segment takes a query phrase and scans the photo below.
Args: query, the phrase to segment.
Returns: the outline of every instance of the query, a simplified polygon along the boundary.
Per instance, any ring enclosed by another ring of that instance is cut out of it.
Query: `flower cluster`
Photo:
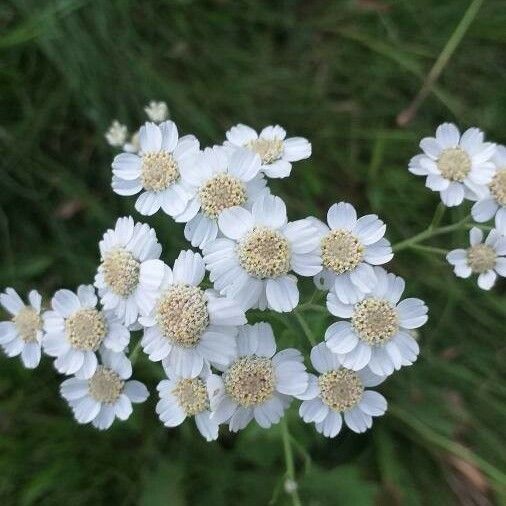
[[[435,136],[422,139],[420,146],[424,153],[413,157],[409,164],[409,171],[414,174],[426,177],[426,187],[439,192],[443,204],[448,207],[460,206],[466,199],[473,202],[471,216],[477,224],[470,229],[470,247],[466,249],[457,249],[449,252],[446,257],[449,263],[453,265],[456,276],[466,278],[474,274],[478,276],[477,281],[480,288],[488,290],[494,285],[498,276],[506,277],[506,147],[485,141],[483,132],[477,128],[469,128],[461,135],[459,130],[454,124],[444,123],[437,128]],[[483,228],[491,230],[483,242]],[[482,224],[494,219],[494,228]]]
[[[65,289],[55,292],[49,309],[41,312],[41,296],[32,290],[27,307],[11,287],[0,296],[0,302],[13,318],[0,324],[0,343],[9,357],[20,354],[26,367],[37,367],[42,352],[53,358],[57,372],[69,376],[60,387],[78,423],[91,423],[98,429],[107,429],[116,417],[123,421],[132,413],[132,403],[142,402],[149,396],[144,384],[130,379],[133,365],[141,349],[148,360],[161,363],[167,378],[159,382],[156,412],[164,426],[175,427],[191,416],[205,440],[216,440],[220,425],[226,424],[231,432],[242,430],[253,420],[264,429],[278,422],[294,399],[300,400],[299,416],[326,437],[336,437],[344,422],[353,432],[363,432],[372,426],[372,418],[384,414],[388,404],[380,393],[370,390],[402,367],[414,364],[420,349],[411,332],[427,321],[427,306],[418,298],[403,298],[404,280],[381,267],[394,257],[384,222],[372,213],[359,217],[351,203],[337,202],[329,208],[325,223],[311,216],[289,222],[284,201],[270,192],[267,179],[289,177],[293,163],[311,156],[311,144],[302,137],[288,137],[281,126],[266,126],[260,133],[240,123],[228,131],[223,145],[202,148],[194,135],[181,136],[163,104],[151,103],[146,111],[152,121],[144,124],[138,132],[138,146],[125,145],[126,129],[115,123],[106,136],[110,144],[124,147],[112,163],[112,188],[119,196],[136,196],[135,209],[146,217],[160,211],[184,225],[184,237],[200,252],[184,249],[170,266],[161,259],[162,249],[154,229],[129,217],[118,218],[114,228],[106,231],[99,244],[100,260],[93,286],[79,286],[76,293]],[[299,278],[313,279],[316,293],[327,292],[326,304],[329,315],[336,318],[316,345],[306,354],[294,348],[278,349],[272,326],[266,321],[248,324],[251,310],[265,311],[265,320],[275,311],[282,320],[299,305]],[[477,148],[474,136],[463,147],[473,146],[469,169],[456,190],[445,187],[456,201],[455,192],[476,190],[475,165],[492,173],[488,145]],[[411,164],[420,172],[434,166],[440,172],[456,178],[452,160],[463,157],[464,150],[455,148],[439,166],[429,155]],[[484,249],[477,250],[479,238],[473,234],[475,269],[490,263]],[[135,347],[130,346],[132,332],[142,331]],[[306,370],[305,355],[309,354],[314,373]],[[484,243],[501,251],[498,239]],[[439,154],[430,141],[431,156]]]

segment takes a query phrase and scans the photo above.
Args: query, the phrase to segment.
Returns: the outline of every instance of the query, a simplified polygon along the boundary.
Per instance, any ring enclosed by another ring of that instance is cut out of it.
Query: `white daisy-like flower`
[[[472,208],[472,215],[474,220],[481,223],[490,220],[495,216],[506,220],[506,146],[497,146],[496,151],[492,159],[495,166],[495,172],[491,181],[488,186],[488,195],[474,204]]]
[[[245,325],[239,332],[236,357],[224,372],[222,376],[212,375],[206,380],[212,414],[211,418],[218,423],[228,422],[230,430],[234,432],[241,430],[254,418],[262,428],[268,428],[273,424],[278,423],[291,401],[291,397],[299,395],[306,391],[308,384],[308,377],[302,356],[298,350],[291,348],[276,353],[276,345],[271,326],[264,322],[253,325]]]
[[[331,325],[325,333],[326,346],[337,355],[343,367],[357,371],[369,366],[373,373],[382,376],[390,375],[393,371],[412,364],[418,356],[419,348],[417,343],[410,334],[410,330],[424,325],[428,318],[428,308],[422,300],[415,298],[408,298],[399,302],[405,286],[404,280],[400,277],[387,273],[382,267],[375,267],[377,282],[371,292],[363,295],[355,304],[343,304],[334,291],[329,292],[327,299],[327,307],[331,314],[341,318],[349,318],[351,321],[339,321]]]
[[[109,428],[116,417],[121,420],[127,420],[132,412],[132,403],[143,403],[150,394],[144,384],[135,380],[129,380],[132,374],[132,366],[130,360],[122,353],[117,353],[105,350],[101,355],[101,363],[91,378],[83,379],[74,377],[66,380],[61,384],[60,391],[62,396],[68,403],[73,411],[76,421],[81,424],[91,423],[96,429],[105,430]]]
[[[470,247],[466,249],[456,249],[448,253],[446,257],[448,262],[453,265],[456,276],[463,278],[467,278],[473,274],[478,274],[478,286],[485,290],[490,290],[496,281],[498,276],[506,277],[506,237],[502,236],[498,230],[494,229],[491,230],[484,242],[483,241],[484,235],[482,230],[474,226],[469,233]]]
[[[341,429],[343,420],[350,429],[357,433],[363,433],[372,426],[373,417],[382,416],[387,408],[387,401],[381,394],[364,388],[378,386],[386,378],[372,373],[368,367],[358,371],[343,367],[337,355],[329,350],[325,343],[321,343],[312,348],[310,357],[313,366],[319,374],[318,376],[311,374],[307,391],[297,397],[304,401],[299,408],[299,414],[306,423],[314,423],[317,431],[327,437],[332,438],[338,435]]]
[[[155,231],[146,224],[134,223],[132,216],[118,219],[114,229],[109,229],[104,235],[99,244],[101,256],[101,262],[95,280],[95,285],[98,289],[100,299],[105,311],[113,311],[116,315],[125,325],[130,326],[136,322],[139,314],[147,314],[151,309],[164,274],[164,263],[159,260],[162,248],[157,240]]]
[[[216,440],[218,436],[219,424],[211,416],[210,406],[206,384],[208,378],[211,373],[209,367],[204,367],[198,377],[189,378],[171,374],[167,380],[163,380],[158,384],[157,388],[160,398],[155,410],[166,427],[175,427],[183,423],[187,417],[194,417],[198,429],[202,436],[208,441]]]
[[[104,135],[109,145],[114,147],[118,147],[123,146],[127,138],[128,130],[126,126],[120,123],[116,120],[114,120],[107,131]]]
[[[286,131],[278,125],[265,127],[259,134],[252,128],[242,124],[238,124],[226,132],[227,141],[223,145],[230,150],[240,147],[246,148],[259,155],[262,162],[262,170],[268,177],[275,178],[284,178],[290,175],[293,162],[309,158],[311,156],[312,146],[307,139],[300,137],[294,137],[286,139]]]
[[[428,137],[421,140],[420,146],[424,153],[414,156],[409,163],[409,171],[415,175],[426,176],[426,186],[434,191],[439,191],[443,203],[449,207],[460,205],[465,197],[474,200],[482,198],[487,192],[487,186],[491,181],[494,174],[494,165],[491,160],[495,151],[495,144],[484,141],[484,133],[476,128],[470,128],[461,135],[457,127],[450,123],[444,123],[437,128],[435,137]]]
[[[149,315],[141,317],[139,321],[145,328],[141,343],[145,353],[154,361],[161,361],[169,377],[180,376],[189,378],[199,376],[204,365],[208,363],[220,368],[227,366],[235,355],[238,326],[246,323],[244,311],[233,299],[219,295],[215,290],[204,290],[198,286],[205,276],[205,266],[201,255],[188,250],[182,251],[174,263],[173,269],[165,266],[162,282],[158,292],[158,296]]]
[[[286,206],[280,198],[269,195],[264,195],[253,203],[251,211],[238,207],[224,210],[219,217],[219,227],[226,238],[220,238],[206,244],[203,250],[207,268],[210,272],[210,278],[217,290],[235,299],[246,309],[257,307],[264,309],[268,307],[279,312],[289,312],[297,306],[299,299],[296,276],[288,274],[291,270],[303,276],[312,276],[321,271],[321,260],[318,254],[319,237],[317,228],[307,219],[287,223]]]
[[[158,101],[151,100],[148,105],[144,109],[144,110],[150,120],[156,123],[160,123],[164,121],[168,118],[169,114],[167,103],[163,101],[156,102]]]
[[[98,299],[93,285],[80,285],[77,290],[77,294],[67,289],[57,290],[51,302],[52,309],[43,313],[44,327],[43,346],[45,354],[56,358],[54,364],[59,373],[70,375],[74,374],[78,377],[86,379],[91,377],[96,371],[98,364],[96,353],[99,349],[104,348],[116,352],[121,352],[128,346],[130,339],[130,332],[112,312],[103,311],[97,308]]]
[[[186,222],[184,233],[186,239],[195,247],[202,247],[206,242],[214,240],[218,235],[218,219],[222,211],[231,207],[248,205],[267,192],[265,179],[259,172],[261,165],[260,156],[245,149],[236,150],[229,157],[225,148],[220,145],[205,149],[196,159],[194,164],[186,164],[181,171],[182,178],[185,184],[192,187],[194,195],[183,212],[174,218],[178,222]]]
[[[129,196],[142,192],[136,202],[135,207],[138,212],[144,215],[151,215],[157,212],[161,207],[164,212],[171,216],[175,216],[183,211],[191,195],[187,188],[181,183],[180,170],[199,152],[199,142],[192,134],[179,138],[177,127],[173,121],[166,121],[158,125],[148,122],[140,129],[139,135],[140,153],[121,153],[116,156],[112,164],[113,171],[112,188],[118,195]]]
[[[30,291],[28,295],[29,306],[25,304],[16,291],[12,288],[6,288],[5,292],[0,294],[0,305],[13,316],[10,321],[4,321],[0,322],[0,345],[8,357],[13,357],[21,355],[21,359],[24,366],[31,369],[37,367],[40,361],[41,355],[41,344],[43,332],[42,327],[42,319],[40,315],[41,307],[41,295],[35,290]]]
[[[357,219],[357,214],[352,204],[341,202],[331,206],[327,214],[327,220],[328,226],[314,218],[314,224],[319,227],[321,238],[320,243],[321,255],[323,270],[314,277],[315,284],[318,288],[327,289],[334,287],[337,294],[341,301],[345,303],[354,303],[358,301],[363,293],[370,293],[376,282],[376,277],[372,266],[384,264],[394,258],[390,242],[383,237],[387,226],[374,214],[366,215]]]

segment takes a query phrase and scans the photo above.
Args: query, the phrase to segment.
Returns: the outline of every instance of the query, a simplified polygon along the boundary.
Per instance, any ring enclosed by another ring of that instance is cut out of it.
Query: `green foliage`
[[[167,101],[172,117],[184,133],[194,132],[204,144],[221,142],[227,128],[240,121],[258,128],[278,121],[293,135],[307,136],[313,143],[313,159],[295,165],[291,179],[272,182],[273,192],[286,199],[291,218],[324,214],[330,204],[341,199],[353,202],[361,213],[376,212],[388,223],[387,236],[395,243],[416,234],[429,224],[438,198],[405,169],[420,140],[444,120],[482,127],[494,141],[505,143],[506,71],[504,66],[506,13],[500,0],[487,0],[440,78],[409,127],[396,127],[395,118],[410,103],[468,5],[463,1],[350,0],[336,1],[179,0],[166,1],[7,0],[0,5],[0,283],[24,291],[36,285],[48,298],[56,288],[91,282],[98,261],[97,244],[102,234],[121,214],[134,213],[133,199],[115,196],[110,189],[110,164],[113,154],[102,135],[114,117],[135,129],[143,117],[142,106],[152,98]],[[336,440],[326,441],[298,419],[293,407],[288,416],[302,504],[322,505],[425,504],[506,504],[504,343],[505,327],[504,282],[488,294],[477,289],[472,281],[457,280],[441,255],[406,249],[399,252],[389,268],[407,279],[407,294],[424,298],[430,307],[430,321],[420,334],[421,356],[417,364],[396,374],[381,387],[391,408],[367,435],[357,436],[345,430]],[[290,497],[284,491],[285,464],[279,427],[266,432],[254,426],[234,437],[225,430],[219,442],[208,444],[201,440],[192,422],[168,432],[154,416],[155,392],[127,423],[117,423],[105,434],[76,424],[58,393],[60,379],[47,359],[37,371],[25,371],[17,361],[0,358],[0,503],[7,505],[81,505],[290,504]],[[164,245],[164,259],[169,263],[185,244],[181,228],[161,214],[144,220],[155,226]],[[308,347],[301,324],[294,316],[288,325],[274,321],[280,343]],[[330,317],[301,308],[314,336],[321,339]],[[135,374],[153,390],[161,371],[139,359]],[[447,250],[467,242],[463,231],[430,242]],[[444,225],[463,218],[466,208],[447,213]],[[307,296],[312,292],[310,280],[301,283]]]

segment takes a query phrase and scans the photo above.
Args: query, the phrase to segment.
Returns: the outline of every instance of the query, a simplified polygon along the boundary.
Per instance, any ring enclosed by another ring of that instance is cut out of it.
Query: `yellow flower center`
[[[471,170],[471,160],[468,154],[460,147],[448,148],[442,151],[437,161],[437,165],[443,177],[448,180],[453,181],[462,182]]]
[[[397,313],[395,309],[387,300],[371,298],[367,298],[355,305],[355,309],[351,321],[353,327],[361,339],[371,345],[385,344],[398,330],[399,326]]]
[[[198,378],[192,379],[183,379],[178,382],[172,393],[177,399],[180,405],[185,412],[187,416],[193,416],[205,410],[209,409],[209,404],[206,387],[202,379]]]
[[[506,206],[506,168],[502,168],[495,174],[490,185],[490,189],[491,193],[499,205]]]
[[[284,147],[283,140],[277,138],[271,139],[258,138],[250,141],[245,146],[258,154],[262,160],[262,164],[270,164],[279,159],[283,153]]]
[[[73,347],[83,351],[96,351],[102,342],[106,334],[106,321],[102,313],[95,309],[81,309],[73,314],[67,319],[65,324],[67,339]]]
[[[199,195],[202,211],[209,217],[215,219],[225,209],[236,206],[241,206],[246,202],[247,198],[245,185],[241,181],[235,177],[225,173],[221,173],[206,182],[199,190]]]
[[[361,243],[351,232],[345,230],[337,229],[327,234],[321,241],[322,260],[323,266],[337,274],[341,274],[353,270],[359,265],[363,258],[364,252],[364,247]]]
[[[142,158],[141,179],[142,185],[146,190],[155,192],[165,190],[179,178],[179,172],[177,162],[171,154],[165,151],[145,153]]]
[[[115,248],[105,254],[101,266],[106,284],[107,284],[112,292],[121,297],[126,297],[133,292],[139,281],[140,264],[133,256],[130,252],[122,248]]]
[[[351,370],[343,368],[327,372],[319,376],[318,382],[319,386],[321,399],[327,406],[336,411],[341,412],[348,410],[358,404],[362,397],[364,391],[364,387],[357,373]]]
[[[90,396],[99,402],[109,404],[116,402],[123,390],[124,382],[115,371],[112,370],[103,366],[98,366],[95,373],[89,381],[88,383]]]
[[[35,342],[37,339],[37,333],[42,329],[42,321],[40,316],[35,309],[29,306],[24,306],[12,319],[15,325],[20,338],[26,343],[31,342]]]
[[[467,258],[468,264],[474,273],[482,273],[494,268],[497,257],[495,250],[491,247],[485,244],[478,244],[467,249]]]
[[[229,396],[240,405],[244,407],[255,406],[271,398],[275,388],[275,381],[273,365],[270,359],[263,357],[250,356],[237,359],[230,367],[224,376],[225,389]]]
[[[290,270],[290,248],[287,239],[277,231],[264,227],[256,227],[250,232],[249,232],[238,246],[238,256],[241,266],[252,276],[260,279],[267,278],[272,278],[284,275]]]

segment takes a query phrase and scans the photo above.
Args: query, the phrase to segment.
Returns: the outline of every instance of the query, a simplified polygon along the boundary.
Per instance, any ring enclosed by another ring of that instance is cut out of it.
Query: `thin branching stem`
[[[290,435],[285,416],[281,421],[281,427],[283,444],[285,461],[286,471],[286,479],[291,481],[295,486],[290,489],[288,493],[291,495],[293,506],[302,506],[296,485],[295,474],[295,468],[292,448],[291,446]]]

